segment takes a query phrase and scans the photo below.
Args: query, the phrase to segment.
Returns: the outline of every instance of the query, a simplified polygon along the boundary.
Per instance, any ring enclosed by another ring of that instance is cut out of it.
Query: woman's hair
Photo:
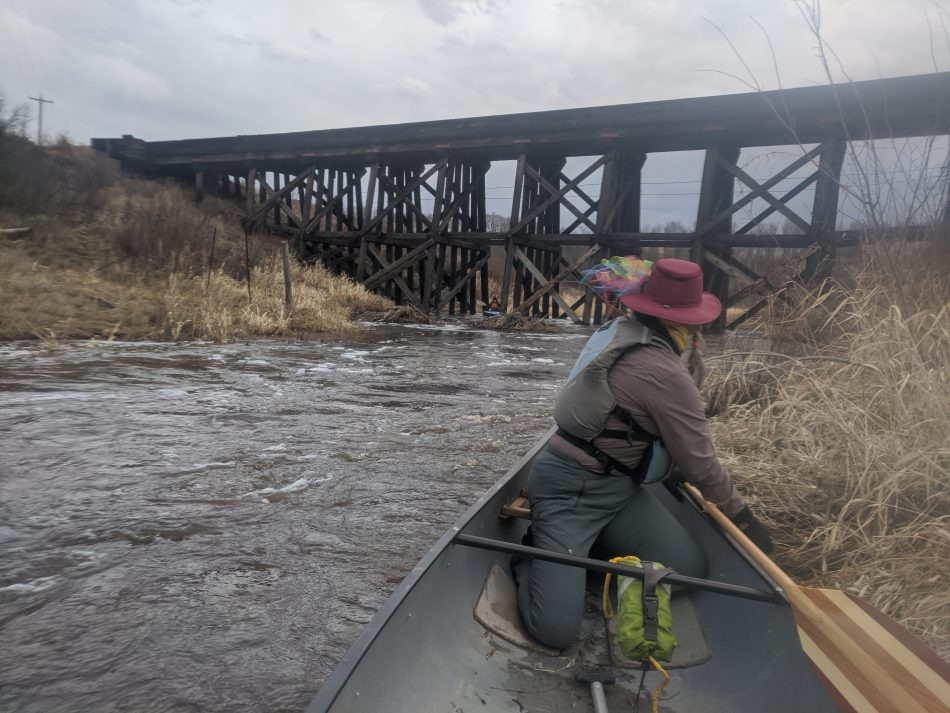
[[[636,320],[653,331],[659,336],[669,343],[677,354],[681,354],[682,350],[678,347],[660,318],[634,311],[633,314]]]

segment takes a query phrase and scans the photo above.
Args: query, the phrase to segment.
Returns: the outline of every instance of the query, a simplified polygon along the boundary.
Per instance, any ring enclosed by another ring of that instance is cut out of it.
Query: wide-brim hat
[[[713,295],[703,291],[703,276],[699,265],[685,260],[668,258],[657,261],[653,266],[648,280],[641,291],[635,294],[628,294],[621,297],[621,303],[633,311],[686,325],[701,325],[715,320],[721,312],[721,302]]]

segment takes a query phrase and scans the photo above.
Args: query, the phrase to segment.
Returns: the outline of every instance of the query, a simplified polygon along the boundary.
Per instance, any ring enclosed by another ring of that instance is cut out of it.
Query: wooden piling
[[[285,305],[290,308],[292,303],[291,271],[290,267],[289,246],[287,240],[281,242],[281,252],[283,271],[285,298]]]

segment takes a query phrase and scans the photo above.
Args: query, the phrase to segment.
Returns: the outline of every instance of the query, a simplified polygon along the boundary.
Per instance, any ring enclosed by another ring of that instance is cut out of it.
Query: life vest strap
[[[574,436],[563,429],[559,427],[556,432],[557,435],[594,458],[605,467],[605,475],[610,476],[614,472],[633,478],[638,481],[642,478],[643,472],[644,458],[636,468],[630,468],[614,458],[605,453],[591,442]]]
[[[620,420],[627,426],[627,431],[608,429],[601,432],[597,437],[602,437],[620,439],[625,441],[632,446],[636,442],[648,443],[648,448],[641,460],[648,463],[652,453],[653,444],[662,438],[651,433],[642,427],[633,417],[631,413],[616,403],[611,411],[611,415]]]
[[[636,440],[654,440],[659,438],[645,429],[636,421],[630,412],[616,403],[609,414],[621,421],[628,427],[628,431],[632,432],[636,436]]]

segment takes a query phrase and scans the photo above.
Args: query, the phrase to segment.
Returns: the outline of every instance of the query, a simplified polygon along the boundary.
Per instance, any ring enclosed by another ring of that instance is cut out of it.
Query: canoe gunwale
[[[740,543],[713,518],[696,499],[689,490],[685,488],[683,482],[679,482],[677,491],[688,504],[692,506],[695,511],[716,530],[719,535],[746,563],[752,569],[758,574],[761,579],[769,584],[785,603],[789,603],[788,593],[759,563]]]

